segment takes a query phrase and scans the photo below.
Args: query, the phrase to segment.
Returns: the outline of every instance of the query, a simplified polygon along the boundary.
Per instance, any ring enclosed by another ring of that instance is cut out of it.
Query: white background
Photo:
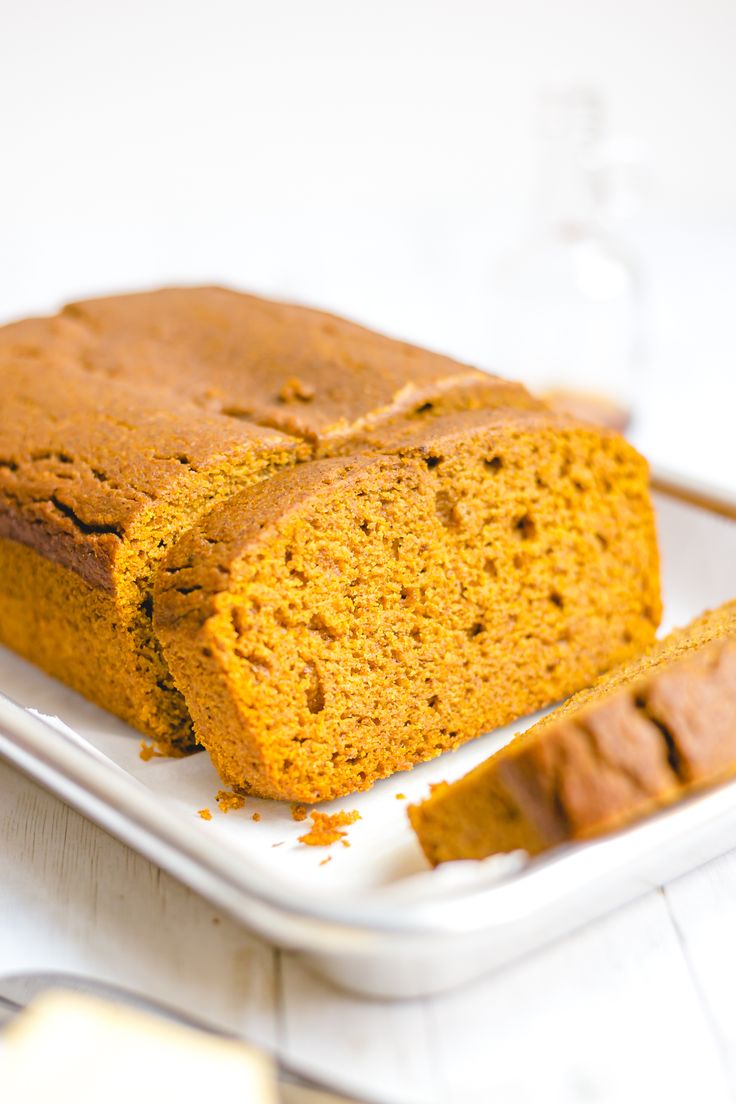
[[[610,133],[636,142],[643,161],[644,204],[623,232],[648,279],[649,391],[639,442],[657,459],[729,484],[731,402],[735,392],[733,304],[736,290],[736,154],[734,144],[736,5],[730,0],[487,0],[207,0],[126,0],[2,0],[0,48],[0,319],[49,310],[71,297],[173,282],[217,281],[322,305],[478,364],[496,368],[493,284],[498,259],[526,224],[534,158],[534,104],[543,89],[586,84],[604,97]]]

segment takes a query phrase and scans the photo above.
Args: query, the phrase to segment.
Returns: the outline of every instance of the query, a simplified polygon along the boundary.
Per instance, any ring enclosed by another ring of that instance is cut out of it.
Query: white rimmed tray
[[[249,798],[242,810],[221,814],[214,799],[220,784],[205,754],[182,760],[140,760],[138,734],[7,651],[0,650],[0,754],[101,825],[272,942],[296,951],[337,983],[368,995],[407,996],[448,988],[514,958],[736,845],[736,782],[706,793],[604,840],[568,847],[528,863],[523,856],[508,856],[477,863],[455,863],[429,872],[407,823],[406,804],[425,795],[431,782],[459,777],[531,721],[493,733],[439,759],[376,785],[372,791],[330,804],[327,811],[358,809],[362,819],[348,829],[349,848],[311,849],[296,841],[307,825],[293,822],[289,806]],[[662,494],[657,500],[664,573],[665,629],[736,595],[736,523]],[[211,808],[212,821],[203,821],[196,812]]]

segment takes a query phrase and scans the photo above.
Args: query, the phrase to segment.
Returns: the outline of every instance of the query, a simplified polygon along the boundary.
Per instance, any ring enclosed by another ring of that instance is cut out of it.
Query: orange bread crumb
[[[148,761],[154,757],[181,758],[187,753],[184,747],[178,746],[166,740],[156,740],[153,744],[148,744],[144,741],[140,741],[140,746],[139,757],[144,761]]]
[[[208,821],[212,820],[212,814],[208,807],[198,810],[198,816],[204,820]]]
[[[405,800],[407,796],[403,793],[397,793],[395,796],[396,800]]]
[[[219,790],[216,796],[216,800],[221,812],[226,813],[232,810],[238,810],[244,807],[245,799],[243,795],[227,790]]]
[[[256,822],[260,821],[261,819],[261,814],[255,811],[252,815],[252,820]]]
[[[330,862],[333,856],[329,855],[327,857],[320,861],[319,866],[323,866]]]
[[[308,811],[306,806],[302,804],[292,804],[291,809],[292,817],[294,821],[300,822],[305,820],[308,814]]]
[[[344,846],[350,846],[344,838],[346,834],[342,828],[353,823],[361,818],[357,810],[349,812],[342,811],[334,814],[321,813],[317,811],[310,812],[312,827],[306,834],[299,837],[299,841],[309,846],[329,846],[341,839]]]

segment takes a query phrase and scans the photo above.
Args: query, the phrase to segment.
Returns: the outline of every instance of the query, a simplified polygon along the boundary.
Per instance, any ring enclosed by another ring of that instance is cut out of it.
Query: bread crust
[[[267,300],[217,287],[183,287],[83,301],[66,306],[56,318],[27,320],[0,330],[0,358],[16,356],[63,365],[83,366],[88,375],[131,383],[147,392],[154,388],[166,393],[168,408],[184,400],[234,419],[269,426],[309,441],[317,454],[331,453],[370,428],[410,417],[429,418],[438,413],[481,407],[539,405],[521,385],[480,371],[446,357],[373,332],[344,319],[306,307]]]

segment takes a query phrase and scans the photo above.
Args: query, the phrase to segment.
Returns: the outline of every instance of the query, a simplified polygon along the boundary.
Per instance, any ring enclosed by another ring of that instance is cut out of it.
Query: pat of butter
[[[135,1010],[76,993],[51,992],[38,998],[7,1027],[0,1038],[0,1100],[31,1103],[72,1101],[76,1104],[200,1104],[230,1098],[248,1104],[277,1104],[274,1069],[268,1057],[240,1042],[218,1038]]]

